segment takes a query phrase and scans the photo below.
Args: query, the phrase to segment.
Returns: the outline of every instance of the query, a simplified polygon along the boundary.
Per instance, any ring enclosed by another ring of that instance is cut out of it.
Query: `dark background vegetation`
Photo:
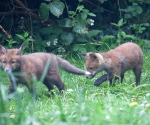
[[[0,34],[0,44],[1,44],[10,48],[20,46],[25,41],[26,52],[41,51],[45,51],[60,54],[63,52],[67,52],[68,54],[71,52],[78,52],[95,51],[108,46],[117,45],[127,41],[133,41],[141,45],[148,44],[150,37],[150,0],[0,0],[0,23],[1,27]],[[90,19],[94,20],[93,25],[91,25]],[[58,9],[56,10],[51,7],[55,7]],[[61,6],[57,6],[58,4]]]

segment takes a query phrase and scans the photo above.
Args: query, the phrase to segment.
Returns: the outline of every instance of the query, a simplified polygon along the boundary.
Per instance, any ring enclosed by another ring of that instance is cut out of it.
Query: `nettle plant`
[[[35,34],[35,42],[42,47],[47,49],[56,53],[61,53],[67,51],[75,51],[84,52],[89,50],[87,49],[94,49],[94,46],[93,48],[89,45],[94,43],[96,41],[92,40],[92,37],[95,36],[100,33],[100,30],[93,30],[89,31],[89,27],[94,25],[94,21],[92,18],[96,16],[95,14],[89,12],[88,8],[87,10],[83,5],[81,5],[82,0],[78,0],[78,4],[75,10],[69,10],[66,1],[62,2],[58,0],[50,1],[52,0],[45,0],[49,3],[41,3],[40,8],[39,6],[39,11],[41,19],[45,22],[48,20],[50,15],[54,15],[57,19],[55,19],[55,22],[53,22],[42,28]],[[67,11],[67,17],[66,15],[64,16],[68,18],[63,18],[63,13],[65,13],[65,15]]]

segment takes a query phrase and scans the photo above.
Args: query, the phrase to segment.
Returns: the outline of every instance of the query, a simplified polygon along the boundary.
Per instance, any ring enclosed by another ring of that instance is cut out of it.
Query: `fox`
[[[22,44],[20,48],[7,49],[1,45],[0,46],[0,61],[1,65],[4,70],[5,71],[9,73],[7,74],[14,73],[18,73],[22,75],[14,75],[16,84],[16,86],[13,84],[13,80],[10,77],[10,75],[8,75],[9,77],[10,82],[9,85],[9,93],[12,93],[16,91],[16,88],[19,85],[17,84],[22,84],[26,86],[31,93],[35,90],[33,81],[33,77],[35,77],[39,80],[42,76],[42,74],[46,65],[48,60],[50,60],[49,66],[47,70],[47,72],[44,78],[43,83],[48,89],[50,91],[56,86],[61,93],[63,92],[65,88],[60,76],[59,67],[60,66],[61,67],[68,72],[71,73],[78,75],[85,75],[90,74],[89,72],[76,67],[70,63],[66,60],[59,57],[53,54],[44,52],[37,52],[29,54],[24,54],[23,56],[22,51],[23,46]]]
[[[114,78],[114,81],[119,78],[120,78],[120,80],[121,84],[124,78],[124,73],[129,70],[133,70],[133,72],[135,76],[136,81],[136,85],[137,87],[140,83],[141,74],[142,70],[143,60],[143,54],[141,48],[136,44],[131,42],[127,42],[127,43],[122,44],[114,49],[108,50],[110,51],[99,53],[95,53],[91,52],[80,54],[85,57],[86,61],[86,69],[92,74],[88,74],[86,77],[91,79],[97,74],[102,71],[106,71],[106,74],[105,74],[100,77],[94,82],[94,86],[98,86],[104,82],[108,80],[111,86]]]

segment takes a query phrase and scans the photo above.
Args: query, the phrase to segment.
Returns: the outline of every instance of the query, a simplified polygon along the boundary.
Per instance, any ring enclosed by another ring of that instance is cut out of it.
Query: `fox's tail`
[[[78,68],[74,66],[67,61],[59,57],[56,57],[56,59],[59,65],[60,66],[66,71],[74,74],[81,75],[89,75],[90,73],[89,72]]]

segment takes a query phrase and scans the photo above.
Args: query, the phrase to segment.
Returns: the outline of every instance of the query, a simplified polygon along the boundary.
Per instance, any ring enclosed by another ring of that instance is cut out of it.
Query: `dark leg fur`
[[[50,90],[54,89],[53,88],[53,84],[54,85],[58,88],[60,92],[64,91],[64,85],[59,75],[58,76],[54,75],[51,75],[50,77],[45,80],[48,82],[44,83],[48,88]]]
[[[107,74],[106,74],[102,76],[95,81],[94,86],[98,86],[103,83],[103,82],[107,80]]]
[[[14,83],[10,83],[9,86],[9,94],[13,93],[13,91],[14,93],[16,89],[14,85],[12,84]]]
[[[46,78],[44,81],[44,86],[45,84],[49,91],[50,91],[54,89],[54,85],[48,80]]]
[[[135,74],[136,81],[136,85],[137,87],[140,83],[141,73],[142,67],[143,66],[139,65],[133,68],[134,75]]]
[[[97,79],[94,84],[96,86],[98,86],[107,80],[109,80],[111,86],[112,84],[112,80],[114,77],[114,76],[111,72],[110,74],[106,74]]]
[[[124,73],[122,73],[121,76],[121,84],[123,81],[124,77]]]

